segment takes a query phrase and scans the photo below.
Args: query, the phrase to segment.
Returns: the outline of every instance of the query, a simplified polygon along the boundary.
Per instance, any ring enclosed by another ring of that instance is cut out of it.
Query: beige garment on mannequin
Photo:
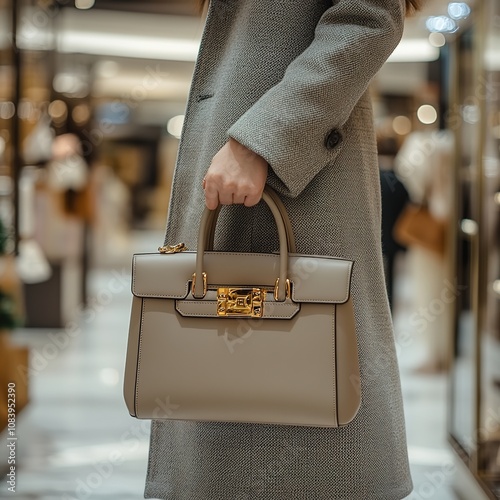
[[[408,250],[407,261],[412,284],[412,306],[409,318],[411,330],[416,339],[423,338],[429,363],[435,366],[446,366],[448,360],[453,304],[456,299],[456,292],[453,280],[449,277],[449,262],[446,255],[441,257],[421,247],[413,246]],[[452,204],[452,184],[451,177],[453,146],[453,135],[451,131],[418,131],[409,135],[395,159],[395,171],[405,186],[412,202],[427,205],[432,215],[438,219],[448,222]]]

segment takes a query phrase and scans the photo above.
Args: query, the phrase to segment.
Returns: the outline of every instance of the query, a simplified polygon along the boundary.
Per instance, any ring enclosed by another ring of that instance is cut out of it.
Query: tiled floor
[[[149,423],[130,418],[122,400],[121,387],[130,302],[128,262],[110,271],[94,272],[91,277],[91,309],[82,315],[79,330],[70,329],[58,331],[19,330],[14,339],[20,343],[29,343],[32,349],[31,402],[18,419],[18,481],[16,494],[8,493],[5,480],[0,489],[0,498],[14,498],[18,500],[101,500],[139,500],[142,496],[146,470]],[[410,499],[452,500],[458,498],[449,486],[456,473],[452,455],[446,442],[445,415],[445,378],[441,376],[417,376],[411,373],[410,354],[402,349],[400,358],[408,433],[409,451],[415,487]],[[151,250],[157,239],[142,233],[136,250]],[[473,496],[465,500],[480,500],[480,496]]]

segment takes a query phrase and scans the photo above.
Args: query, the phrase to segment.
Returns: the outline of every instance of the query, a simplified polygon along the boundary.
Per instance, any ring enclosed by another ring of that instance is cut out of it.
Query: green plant
[[[20,325],[21,321],[21,317],[19,303],[19,294],[16,285],[16,281],[12,279],[12,273],[16,272],[10,267],[13,266],[13,261],[6,256],[9,252],[10,235],[8,230],[0,219],[0,258],[2,261],[0,267],[0,330],[13,328]]]
[[[16,305],[15,300],[13,296],[5,293],[0,289],[0,330],[7,329],[11,329],[19,325],[20,321],[18,317],[18,311]]]

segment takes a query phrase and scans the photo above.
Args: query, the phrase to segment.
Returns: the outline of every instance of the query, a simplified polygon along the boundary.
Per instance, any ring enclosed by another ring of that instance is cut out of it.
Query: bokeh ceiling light
[[[70,73],[59,73],[54,76],[53,82],[53,87],[56,92],[66,94],[74,94],[79,92],[84,84],[78,76],[74,74]]]
[[[65,103],[61,100],[55,100],[49,104],[48,110],[49,116],[56,122],[61,122],[65,120],[67,116],[67,107]]]
[[[418,108],[417,112],[417,116],[420,122],[424,124],[431,124],[436,122],[437,118],[437,112],[435,108],[431,105],[423,105]]]
[[[446,44],[446,40],[445,36],[441,33],[435,32],[431,33],[430,33],[428,38],[430,44],[434,47],[438,47],[436,48],[442,47]]]
[[[451,18],[455,20],[465,19],[470,15],[471,9],[467,3],[461,2],[453,2],[448,5],[448,13]]]
[[[461,113],[464,120],[466,122],[470,124],[474,124],[479,122],[480,118],[480,110],[478,106],[474,105],[470,104],[472,105],[467,105],[462,108],[462,112]]]
[[[447,16],[433,16],[426,19],[426,27],[430,32],[445,33],[455,33],[458,29],[458,25],[454,20]]]
[[[60,71],[56,73],[53,79],[53,87],[56,92],[72,97],[79,98],[85,97],[89,92],[89,77],[90,79],[88,68],[81,64],[70,63]]]
[[[114,33],[91,31],[80,31],[73,30],[60,32],[57,48],[61,53],[77,53],[134,58],[182,61],[195,61],[199,50],[199,41],[192,39],[170,38],[160,38],[156,36],[142,36],[123,33]]]
[[[32,102],[28,100],[24,99],[20,102],[18,109],[18,117],[23,120],[30,120],[33,118],[34,112],[34,107]]]
[[[427,38],[418,38],[414,39],[403,39],[398,45],[394,51],[389,57],[388,62],[427,62],[437,60],[439,57],[439,49],[431,45]]]
[[[12,102],[8,101],[0,104],[0,118],[3,119],[10,119],[14,116],[15,112],[15,106]]]
[[[85,10],[90,9],[94,6],[95,2],[95,0],[75,0],[75,7],[79,9]]]
[[[399,135],[406,135],[411,132],[412,127],[411,120],[405,116],[401,115],[395,117],[392,123],[392,127],[395,133]]]
[[[87,122],[90,118],[91,112],[89,106],[86,104],[78,104],[73,110],[71,115],[73,119],[77,125],[82,125]]]
[[[177,115],[170,119],[167,124],[167,129],[168,133],[177,138],[180,138],[184,120],[184,115]]]

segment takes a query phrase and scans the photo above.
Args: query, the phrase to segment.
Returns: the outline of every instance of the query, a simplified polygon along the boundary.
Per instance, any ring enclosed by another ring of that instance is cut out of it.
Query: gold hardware
[[[217,291],[217,316],[226,317],[262,317],[266,292],[262,289],[258,288],[238,288],[220,287]]]
[[[204,298],[207,292],[207,275],[204,271],[202,274],[203,282],[203,294],[201,297],[197,297],[195,296],[196,282],[196,273],[193,273],[192,278],[192,288],[191,292],[193,297],[197,298]]]
[[[291,291],[290,280],[286,278],[285,287],[285,299],[289,299],[291,296]],[[279,301],[278,291],[279,289],[279,278],[277,278],[275,283],[274,292],[274,299],[275,301]]]
[[[166,254],[170,254],[179,253],[188,250],[188,249],[185,244],[185,243],[182,242],[174,245],[166,245],[158,248],[159,253]]]

